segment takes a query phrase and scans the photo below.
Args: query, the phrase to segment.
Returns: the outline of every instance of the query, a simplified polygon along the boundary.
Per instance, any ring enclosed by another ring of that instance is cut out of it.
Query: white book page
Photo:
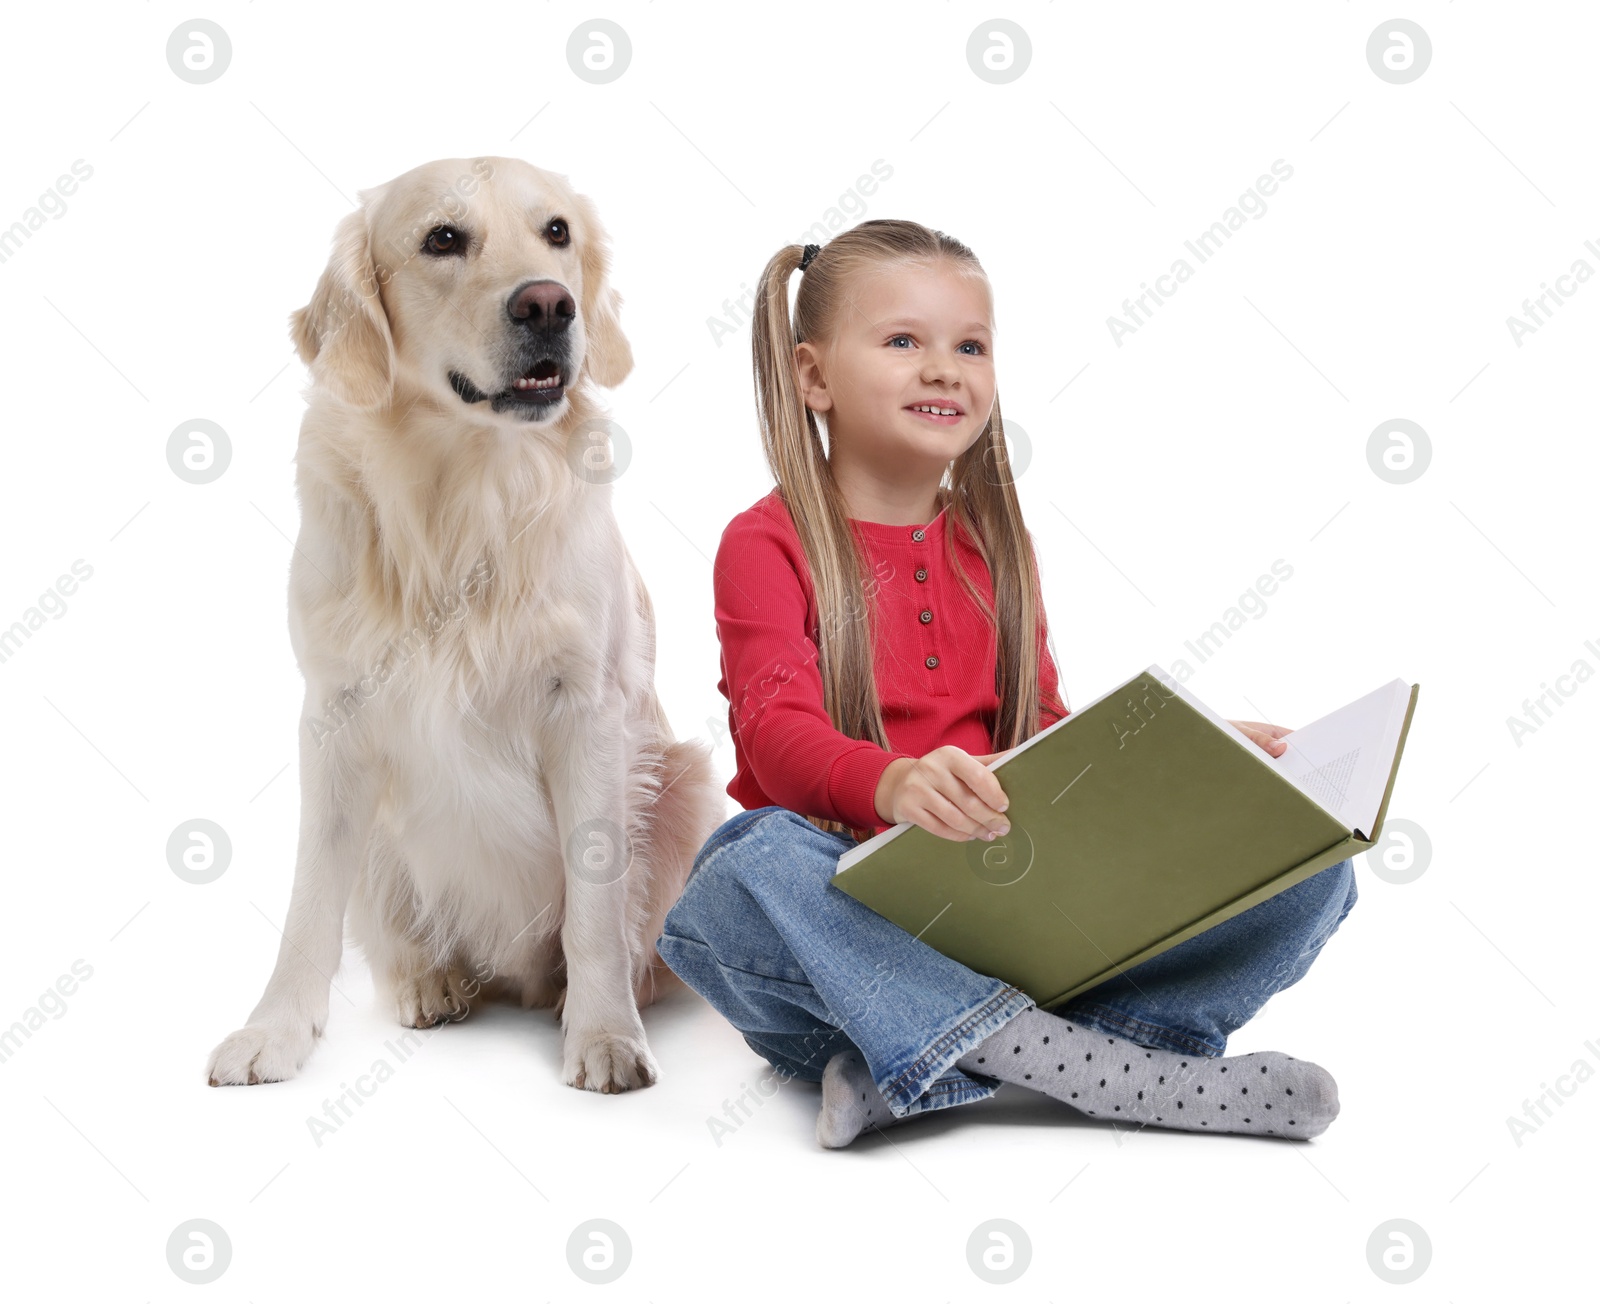
[[[1294,730],[1282,740],[1288,745],[1283,755],[1270,761],[1279,772],[1327,809],[1361,837],[1369,840],[1392,766],[1410,694],[1409,685],[1399,678],[1306,726]]]

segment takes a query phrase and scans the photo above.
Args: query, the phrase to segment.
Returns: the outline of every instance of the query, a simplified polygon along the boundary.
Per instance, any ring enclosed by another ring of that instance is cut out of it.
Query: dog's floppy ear
[[[620,325],[621,296],[610,283],[610,241],[593,204],[586,196],[577,196],[587,237],[581,251],[583,284],[581,296],[581,310],[586,330],[586,368],[598,385],[609,388],[620,384],[634,368],[631,347]]]
[[[395,365],[393,341],[387,316],[378,292],[378,275],[371,253],[366,204],[342,219],[336,231],[329,263],[321,275],[309,304],[290,315],[291,334],[300,358],[343,400],[357,407],[379,407],[392,397]]]

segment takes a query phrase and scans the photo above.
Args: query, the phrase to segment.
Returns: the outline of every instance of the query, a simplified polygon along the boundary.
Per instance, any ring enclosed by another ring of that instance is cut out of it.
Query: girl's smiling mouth
[[[904,409],[924,420],[943,425],[953,425],[958,423],[964,414],[959,404],[943,401],[909,405]]]

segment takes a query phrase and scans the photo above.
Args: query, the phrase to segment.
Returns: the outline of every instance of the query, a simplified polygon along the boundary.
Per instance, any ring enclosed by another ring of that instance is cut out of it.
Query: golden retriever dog
[[[563,1083],[605,1093],[651,1085],[658,1077],[639,1011],[675,980],[653,948],[698,850],[725,815],[705,740],[676,741],[654,690],[654,609],[614,518],[606,419],[593,388],[618,386],[634,365],[609,277],[610,244],[592,203],[560,176],[508,157],[427,163],[361,195],[361,207],[341,221],[311,303],[290,315],[293,342],[311,372],[295,467],[302,520],[289,575],[289,634],[306,686],[299,736],[301,818],[291,901],[275,968],[247,1023],[214,1048],[206,1070],[210,1085],[264,1083],[294,1077],[324,1030],[346,923],[404,1026],[433,1026],[493,999],[555,1009],[563,1034]]]

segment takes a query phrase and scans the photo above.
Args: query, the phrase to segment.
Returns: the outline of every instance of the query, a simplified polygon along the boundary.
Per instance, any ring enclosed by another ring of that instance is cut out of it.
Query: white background
[[[1365,57],[1388,3],[1091,6],[1023,1],[998,11],[1032,38],[1027,72],[998,86],[974,76],[965,54],[978,9],[858,3],[797,6],[150,4],[12,8],[0,62],[8,129],[0,228],[21,219],[79,158],[94,172],[0,269],[0,337],[9,376],[0,627],[24,615],[78,558],[94,572],[0,669],[10,846],[0,964],[0,1028],[83,959],[93,974],[0,1068],[6,1135],[7,1295],[83,1299],[752,1298],[975,1299],[992,1290],[967,1265],[968,1236],[992,1217],[1019,1225],[1033,1256],[1011,1298],[1230,1298],[1242,1288],[1320,1300],[1503,1300],[1592,1288],[1592,1188],[1600,1082],[1561,1079],[1572,1094],[1518,1144],[1506,1120],[1580,1062],[1600,1070],[1600,1007],[1593,984],[1595,683],[1588,668],[1552,719],[1517,743],[1506,721],[1577,663],[1600,668],[1593,562],[1594,366],[1600,287],[1590,280],[1518,347],[1506,320],[1581,257],[1600,270],[1593,61],[1600,28],[1589,5],[1412,4],[1434,50],[1421,78],[1391,85]],[[325,1040],[293,1083],[212,1091],[204,1059],[256,1002],[278,947],[297,839],[295,731],[302,690],[285,629],[302,368],[286,334],[356,193],[432,158],[510,153],[568,176],[608,224],[636,369],[611,400],[634,448],[615,506],[660,618],[658,687],[679,737],[723,723],[709,566],[724,524],[765,493],[744,322],[726,314],[776,249],[816,223],[908,216],[970,243],[995,287],[998,377],[1033,532],[1068,703],[1085,702],[1149,663],[1191,662],[1189,686],[1222,714],[1298,726],[1398,675],[1422,689],[1390,815],[1421,827],[1432,848],[1421,876],[1395,885],[1358,860],[1361,900],[1309,973],[1231,1039],[1230,1053],[1277,1048],[1330,1069],[1344,1112],[1314,1143],[1117,1129],[1019,1089],[828,1152],[814,1143],[815,1086],[786,1084],[719,1146],[706,1121],[768,1068],[700,998],[683,991],[645,1016],[662,1081],[617,1098],[563,1088],[551,1015],[503,1008],[441,1030],[320,1147],[306,1126],[400,1031],[348,954]],[[1137,333],[1115,344],[1106,322],[1280,158],[1294,175]],[[193,887],[167,867],[168,834],[197,816],[227,829],[234,857],[220,880]],[[168,35],[197,14],[224,26],[234,51],[224,76],[189,85],[166,64]],[[613,83],[587,84],[567,66],[568,34],[597,15],[627,29],[633,62]],[[589,1217],[615,1221],[632,1243],[628,1272],[600,1288],[568,1268],[567,1237]],[[185,484],[167,466],[168,435],[194,416],[226,429],[233,460],[212,484]],[[168,1236],[192,1217],[225,1229],[232,1263],[213,1285],[186,1285],[167,1265]],[[1432,459],[1411,483],[1388,483],[1368,463],[1369,435],[1393,417],[1425,428]],[[1400,1288],[1369,1267],[1368,1238],[1395,1217],[1424,1229],[1432,1262]],[[1294,574],[1203,666],[1184,649],[1281,557]],[[865,200],[850,193],[879,158],[894,174]]]

